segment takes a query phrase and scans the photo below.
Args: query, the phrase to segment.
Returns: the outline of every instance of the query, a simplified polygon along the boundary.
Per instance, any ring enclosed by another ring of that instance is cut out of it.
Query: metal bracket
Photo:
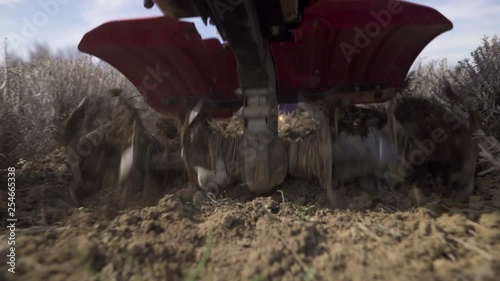
[[[270,163],[275,160],[270,158],[270,151],[269,147],[277,137],[277,116],[276,79],[274,65],[268,40],[264,37],[260,22],[258,8],[269,3],[252,0],[224,1],[226,9],[222,10],[215,2],[206,0],[207,5],[212,15],[211,19],[231,47],[238,63],[238,74],[240,82],[240,88],[234,93],[244,99],[243,106],[240,113],[244,120],[244,129],[243,144],[241,153],[244,160],[244,180],[250,191],[257,193],[264,193],[272,190],[272,171]]]

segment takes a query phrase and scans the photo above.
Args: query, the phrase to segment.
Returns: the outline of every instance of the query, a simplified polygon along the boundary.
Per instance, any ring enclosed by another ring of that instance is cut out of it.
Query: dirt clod
[[[164,195],[147,204],[131,204],[123,208],[114,203],[119,191],[108,188],[94,194],[86,200],[85,207],[74,209],[66,186],[71,179],[70,172],[59,169],[64,160],[58,150],[42,159],[24,164],[20,177],[19,205],[20,227],[16,243],[17,268],[15,276],[9,274],[5,280],[257,280],[427,280],[494,280],[500,273],[500,212],[498,178],[478,178],[476,191],[467,203],[453,204],[426,192],[416,184],[377,194],[362,182],[345,186],[348,205],[346,210],[331,210],[319,182],[290,178],[270,193],[262,196],[252,195],[241,184],[228,188],[215,198],[210,198],[174,181],[161,185]],[[215,125],[234,131],[241,130],[235,117],[232,122]],[[280,133],[292,139],[300,136],[285,126]],[[0,244],[0,255],[5,256],[7,250]],[[5,272],[5,264],[0,264],[0,272]]]

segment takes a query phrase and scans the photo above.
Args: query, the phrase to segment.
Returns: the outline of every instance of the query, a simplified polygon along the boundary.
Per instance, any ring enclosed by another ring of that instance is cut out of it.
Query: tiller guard
[[[275,41],[270,43],[276,74],[278,103],[296,102],[299,93],[311,100],[315,100],[342,96],[347,97],[354,103],[366,103],[383,102],[394,96],[397,89],[402,85],[411,66],[419,54],[434,38],[453,27],[452,23],[440,13],[432,8],[403,1],[339,0],[320,0],[305,9],[303,20],[295,32],[295,41]],[[172,112],[192,106],[201,98],[205,99],[206,110],[209,117],[228,117],[242,106],[242,99],[234,93],[239,86],[236,60],[230,47],[221,43],[216,39],[202,39],[193,24],[166,17],[125,20],[106,23],[87,33],[78,46],[79,50],[104,60],[125,75],[139,90],[152,108],[159,112]]]

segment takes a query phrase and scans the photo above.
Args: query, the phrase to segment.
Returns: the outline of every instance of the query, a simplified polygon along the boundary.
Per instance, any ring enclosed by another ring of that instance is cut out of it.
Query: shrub
[[[28,62],[16,60],[15,64],[11,63],[6,44],[4,52],[5,60],[3,69],[0,73],[0,169],[12,165],[20,158],[29,159],[50,152],[55,148],[65,120],[68,115],[84,96],[92,95],[95,109],[103,119],[112,111],[111,103],[102,101],[111,98],[104,93],[109,89],[119,87],[125,89],[130,96],[136,90],[119,72],[112,68],[99,63],[95,63],[90,57],[86,56],[70,59],[61,59],[52,54],[48,54],[46,48],[41,49],[43,56],[36,56],[36,50],[32,53]]]
[[[498,159],[500,148],[497,140],[500,136],[500,38],[496,35],[490,38],[484,37],[481,45],[471,52],[471,57],[458,62],[456,66],[449,66],[446,60],[435,61],[425,64],[419,63],[413,68],[408,77],[408,85],[401,91],[401,95],[413,95],[426,97],[441,103],[452,110],[458,117],[466,118],[465,111],[471,109],[477,110],[485,122],[485,131],[482,135],[481,154],[481,162],[487,162],[498,168],[500,164]],[[446,96],[442,89],[449,84],[464,101],[464,106],[457,104]]]

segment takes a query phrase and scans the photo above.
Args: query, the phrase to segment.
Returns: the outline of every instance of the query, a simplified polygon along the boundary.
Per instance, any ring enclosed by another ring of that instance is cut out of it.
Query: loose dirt
[[[227,190],[215,201],[196,194],[192,202],[186,203],[173,194],[183,187],[182,180],[164,187],[165,195],[149,206],[131,205],[126,210],[118,207],[118,190],[103,189],[83,202],[84,208],[74,208],[68,192],[71,176],[70,171],[64,168],[64,150],[57,150],[41,159],[19,164],[17,171],[17,207],[16,274],[8,273],[5,261],[8,250],[5,224],[6,212],[2,206],[0,241],[0,280],[96,280],[293,280],[489,280],[498,280],[500,271],[500,177],[477,177],[475,193],[468,204],[452,204],[412,186],[373,197],[354,186],[348,187],[350,210],[332,210],[328,208],[325,192],[314,182],[307,182],[297,179],[289,179],[267,196],[254,197],[239,185]],[[298,137],[284,128],[283,134],[291,139]],[[0,199],[4,201],[7,195],[2,189]],[[221,123],[223,129],[234,125]]]
[[[234,187],[215,202],[208,200],[199,200],[193,204],[185,204],[172,194],[167,194],[152,206],[145,206],[121,211],[113,204],[113,194],[106,190],[87,200],[85,208],[74,209],[67,193],[69,173],[60,168],[63,158],[59,150],[43,159],[29,163],[20,168],[17,199],[19,220],[16,245],[16,275],[8,273],[5,262],[0,263],[0,280],[453,280],[496,280],[500,273],[500,190],[494,178],[477,178],[478,189],[467,205],[450,205],[431,197],[426,197],[410,191],[403,205],[402,196],[386,196],[387,200],[372,200],[364,193],[352,198],[351,210],[331,210],[327,206],[323,190],[316,184],[290,178],[273,193],[263,197],[253,197],[241,187]],[[0,233],[0,256],[5,257],[7,253],[6,232]]]

